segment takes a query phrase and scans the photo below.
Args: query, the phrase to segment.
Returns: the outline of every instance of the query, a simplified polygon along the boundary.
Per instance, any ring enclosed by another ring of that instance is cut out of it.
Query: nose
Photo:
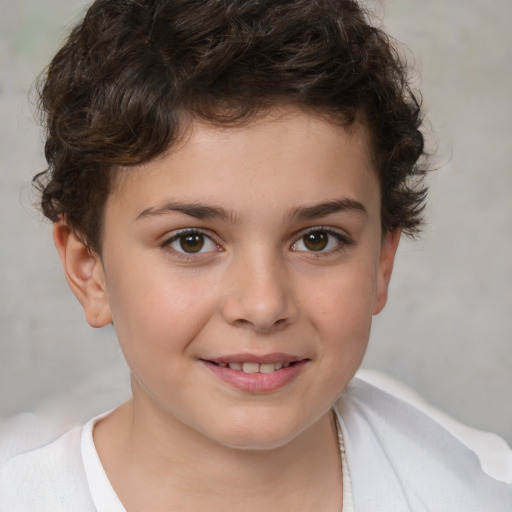
[[[223,317],[229,324],[252,329],[258,332],[270,332],[284,327],[294,322],[297,316],[298,308],[291,289],[292,285],[289,273],[279,258],[271,255],[254,255],[241,257],[239,261],[231,263],[228,292],[223,305]]]

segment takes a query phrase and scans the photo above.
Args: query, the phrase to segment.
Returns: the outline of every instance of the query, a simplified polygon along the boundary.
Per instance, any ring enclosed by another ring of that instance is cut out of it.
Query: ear
[[[377,280],[376,291],[373,314],[378,314],[384,307],[387,301],[389,284],[393,268],[394,260],[400,238],[401,232],[400,228],[385,234],[382,241],[377,270]]]
[[[76,234],[69,227],[64,220],[55,223],[53,232],[55,245],[60,256],[66,279],[71,289],[83,307],[87,322],[93,327],[102,327],[113,321],[109,306],[103,266],[99,255],[90,251]]]

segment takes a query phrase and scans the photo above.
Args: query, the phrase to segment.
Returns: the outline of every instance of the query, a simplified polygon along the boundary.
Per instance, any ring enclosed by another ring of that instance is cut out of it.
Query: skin
[[[55,239],[69,284],[83,306],[87,321],[96,328],[113,322],[132,375],[133,399],[96,425],[94,436],[97,449],[109,478],[127,510],[196,510],[249,510],[341,510],[341,469],[330,409],[361,363],[369,338],[372,316],[384,308],[399,232],[381,233],[379,183],[370,156],[366,127],[357,122],[349,131],[300,110],[278,111],[242,128],[221,128],[194,122],[179,146],[139,168],[121,170],[117,183],[106,204],[101,257],[89,252],[63,221],[55,226]],[[290,354],[304,362],[297,375],[273,391],[256,392],[240,389],[221,379],[204,361],[242,353],[262,356],[272,353]],[[189,254],[183,248],[182,229],[193,229],[203,249]]]

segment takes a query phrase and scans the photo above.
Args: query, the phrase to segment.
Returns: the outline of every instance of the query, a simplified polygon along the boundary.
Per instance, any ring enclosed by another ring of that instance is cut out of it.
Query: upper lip
[[[220,363],[241,363],[245,362],[262,364],[280,362],[295,362],[305,360],[306,358],[294,355],[283,353],[271,353],[259,355],[248,353],[240,353],[238,354],[233,354],[211,358],[203,358],[203,360],[219,364]]]

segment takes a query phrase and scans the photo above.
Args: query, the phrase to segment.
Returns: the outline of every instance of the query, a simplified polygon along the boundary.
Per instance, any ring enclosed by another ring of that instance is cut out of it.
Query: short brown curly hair
[[[316,112],[346,126],[363,117],[371,134],[373,155],[381,186],[382,203],[381,214],[383,231],[401,228],[408,235],[418,232],[426,191],[423,181],[425,170],[421,165],[424,145],[421,108],[408,83],[407,68],[387,35],[371,23],[369,15],[353,0],[96,0],[55,56],[39,83],[40,106],[47,132],[45,151],[48,168],[33,179],[41,192],[41,211],[55,223],[62,217],[92,250],[100,253],[103,210],[115,173],[122,167],[145,163],[168,149],[178,139],[186,118],[222,124],[242,124],[276,107],[289,105]]]

